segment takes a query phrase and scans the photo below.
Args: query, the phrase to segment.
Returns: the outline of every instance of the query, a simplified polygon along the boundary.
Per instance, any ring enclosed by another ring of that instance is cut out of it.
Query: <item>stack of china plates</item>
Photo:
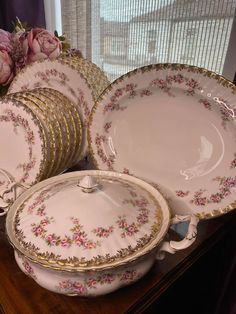
[[[102,70],[93,63],[82,58],[76,57],[64,56],[55,60],[47,60],[37,61],[25,67],[14,79],[9,89],[9,93],[30,90],[41,87],[49,87],[62,93],[75,104],[80,115],[83,130],[82,147],[82,155],[86,156],[88,151],[87,138],[87,123],[94,103],[103,90],[109,85],[109,82]]]
[[[15,182],[22,184],[31,185],[44,179],[58,174],[78,163],[81,158],[82,148],[82,130],[78,108],[65,96],[56,90],[46,88],[40,88],[31,91],[21,92],[11,94],[5,97],[0,100],[0,145],[1,149],[0,160],[0,168],[7,172]],[[0,176],[0,187],[4,186],[5,180],[4,176]]]
[[[107,86],[111,84],[110,83],[104,73],[98,66],[87,59],[82,58],[78,56],[72,56],[69,58],[65,56],[60,58],[62,59],[61,60],[73,68],[79,71],[87,81],[87,82],[91,89],[93,96],[94,99],[96,100]]]

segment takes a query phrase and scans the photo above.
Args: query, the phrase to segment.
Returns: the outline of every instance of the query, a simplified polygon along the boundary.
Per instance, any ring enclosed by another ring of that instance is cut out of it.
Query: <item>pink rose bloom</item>
[[[7,50],[5,51],[10,52],[12,49],[11,38],[11,34],[8,32],[4,30],[0,29],[0,50]]]
[[[14,65],[12,60],[10,56],[6,50],[0,48],[0,85],[7,85],[10,83],[13,78],[13,69]]]
[[[27,63],[30,63],[37,60],[48,59],[53,59],[57,58],[60,54],[62,48],[61,43],[57,37],[55,35],[44,29],[38,28],[33,28],[32,30],[28,32],[26,36],[24,34],[24,38],[22,42],[22,47],[24,52],[27,57]]]

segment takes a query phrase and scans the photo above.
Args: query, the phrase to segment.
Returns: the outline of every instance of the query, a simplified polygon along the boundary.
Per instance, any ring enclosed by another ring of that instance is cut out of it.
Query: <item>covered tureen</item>
[[[168,204],[159,192],[149,184],[132,176],[106,171],[89,170],[69,173],[48,179],[37,184],[19,196],[8,212],[6,222],[6,228],[9,239],[15,250],[15,258],[20,268],[40,285],[52,291],[68,295],[94,296],[108,293],[137,280],[145,274],[152,266],[156,258],[160,259],[164,257],[163,252],[167,251],[171,253],[188,246],[195,240],[197,219],[192,215],[187,236],[180,242],[162,242],[171,222]],[[181,221],[189,218],[176,216],[173,222]]]

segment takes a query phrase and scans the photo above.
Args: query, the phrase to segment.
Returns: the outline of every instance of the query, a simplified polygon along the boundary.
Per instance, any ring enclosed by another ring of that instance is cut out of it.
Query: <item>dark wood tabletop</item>
[[[123,288],[108,295],[95,298],[70,297],[50,292],[41,287],[23,273],[18,267],[14,259],[13,249],[8,242],[5,232],[5,218],[1,217],[0,222],[0,313],[14,314],[43,313],[109,313],[142,313],[153,307],[160,297],[166,294],[168,290],[182,275],[194,266],[200,258],[206,254],[215,245],[224,238],[224,236],[236,229],[236,210],[223,216],[209,220],[200,222],[198,229],[198,236],[194,244],[187,249],[172,255],[168,254],[165,259],[161,261],[157,261],[148,274],[132,285]],[[170,237],[179,238],[183,228],[179,227],[175,230],[170,230]]]

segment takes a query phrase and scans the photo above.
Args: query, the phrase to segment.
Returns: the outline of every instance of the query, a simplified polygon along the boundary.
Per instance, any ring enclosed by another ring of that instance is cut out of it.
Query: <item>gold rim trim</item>
[[[44,125],[45,132],[47,132],[49,138],[48,138],[50,150],[50,161],[48,158],[47,163],[47,172],[48,173],[44,172],[43,180],[44,179],[50,176],[54,167],[56,158],[56,142],[55,133],[52,126],[50,121],[42,110],[38,105],[37,102],[34,101],[25,96],[23,93],[19,92],[20,93],[15,93],[11,95],[15,99],[17,99],[23,103],[28,107],[36,114],[41,121],[42,119],[42,125]]]
[[[94,86],[91,86],[89,81],[86,77],[86,75],[82,75],[81,70],[78,70],[76,66],[73,64],[68,63],[67,59],[70,59],[70,57],[61,56],[60,58],[51,61],[47,59],[45,60],[38,60],[28,65],[21,70],[14,78],[8,90],[8,94],[18,91],[22,91],[19,82],[22,78],[28,71],[29,70],[36,68],[37,70],[37,65],[42,65],[47,62],[50,62],[50,64],[60,65],[64,65],[69,69],[67,70],[72,70],[76,72],[85,84],[87,86],[89,93],[91,93],[92,102],[88,101],[89,109],[90,113],[97,98],[97,97],[96,93],[93,87]],[[76,105],[77,105],[84,131],[82,135],[83,137],[83,145],[81,145],[81,156],[80,161],[86,155],[88,150],[87,143],[87,127],[84,127],[84,123],[87,119],[87,118],[82,107],[78,101],[77,100]],[[107,87],[107,83],[111,83],[106,79],[105,78],[105,83],[102,83],[102,80],[98,82],[100,84],[98,85],[103,84],[105,86],[101,85],[99,94]]]
[[[99,163],[96,158],[96,155],[92,147],[92,140],[91,129],[93,122],[93,118],[95,114],[100,102],[104,100],[113,87],[123,81],[124,79],[129,78],[139,73],[144,73],[153,70],[159,71],[160,70],[173,70],[177,71],[186,70],[193,73],[201,74],[206,77],[216,80],[216,82],[224,87],[229,88],[234,95],[236,92],[236,85],[221,75],[214,72],[201,67],[194,66],[185,64],[173,63],[161,63],[159,64],[153,64],[141,67],[131,71],[125,74],[118,78],[113,82],[104,90],[95,103],[91,111],[90,117],[89,117],[87,133],[89,153],[93,166],[98,170],[103,170],[99,168]],[[195,214],[200,220],[204,220],[214,218],[220,216],[229,212],[236,208],[236,200],[231,203],[225,207],[215,209],[208,212],[204,211]]]
[[[47,169],[46,163],[48,156],[48,151],[47,140],[44,128],[40,120],[34,112],[25,104],[20,100],[16,99],[11,95],[7,95],[2,98],[0,102],[7,104],[8,101],[11,101],[16,107],[20,107],[31,116],[32,121],[37,127],[39,131],[38,134],[41,141],[40,148],[41,146],[41,151],[42,159],[39,164],[39,170],[35,177],[35,180],[29,185],[33,185],[40,181],[43,177],[45,172]]]
[[[65,115],[60,102],[58,98],[55,97],[52,93],[48,93],[45,88],[39,88],[39,89],[32,90],[40,96],[38,97],[44,97],[44,99],[47,99],[58,117],[59,117],[61,133],[62,133],[63,148],[62,150],[63,154],[58,168],[53,170],[54,171],[53,175],[57,174],[64,170],[68,165],[69,156],[70,152],[73,153],[74,147],[74,141],[72,144],[71,138],[71,134],[69,126],[67,119],[67,116]]]
[[[23,92],[23,96],[24,96],[28,99],[36,104],[41,111],[45,114],[48,119],[48,120],[52,126],[55,136],[55,142],[56,146],[55,147],[55,156],[56,154],[55,164],[53,167],[53,172],[49,174],[51,175],[50,176],[54,174],[60,166],[63,154],[63,149],[62,134],[59,122],[54,112],[48,103],[48,101],[45,101],[39,97],[42,97],[38,95],[36,91],[30,92],[32,91],[25,91],[27,92]]]
[[[25,246],[15,233],[17,232],[16,227],[18,223],[16,215],[24,206],[24,205],[35,193],[39,192],[42,188],[46,188],[46,186],[41,186],[44,182],[40,183],[40,187],[33,191],[27,196],[29,192],[25,192],[20,198],[22,199],[13,214],[13,220],[6,222],[7,234],[9,241],[15,249],[35,263],[47,268],[68,272],[76,272],[101,271],[116,268],[138,260],[144,257],[157,248],[158,244],[163,240],[170,225],[170,211],[169,206],[165,199],[163,198],[166,208],[166,223],[163,219],[163,212],[158,201],[150,190],[157,190],[144,181],[134,177],[134,181],[129,181],[131,180],[122,178],[122,182],[125,183],[136,185],[147,193],[154,203],[153,204],[155,208],[155,216],[157,217],[157,221],[152,226],[152,230],[149,237],[143,245],[139,243],[133,248],[127,247],[123,253],[119,251],[117,256],[113,256],[109,259],[106,254],[102,259],[102,264],[92,261],[81,261],[77,258],[70,258],[66,260],[61,259],[61,260],[54,259],[53,253],[48,256],[44,256],[43,254],[37,254],[37,247],[34,246],[29,249],[26,244]],[[111,174],[105,175],[108,171],[102,171],[103,177],[105,176],[109,179],[116,178],[120,175],[130,177],[126,175],[117,173],[113,178]],[[54,179],[50,177],[47,181],[49,182],[47,186],[51,183],[58,183],[66,179],[62,178],[56,182],[52,181]],[[77,176],[73,177],[74,173],[71,173],[68,179],[77,179]],[[10,238],[9,225],[13,233],[13,239]],[[160,238],[156,241],[156,235],[160,233],[161,232]],[[136,180],[140,180],[142,184],[136,182]],[[63,176],[68,176],[68,174],[64,174]],[[89,171],[83,171],[87,173]]]
[[[56,98],[61,100],[65,105],[65,107],[61,106],[62,110],[64,111],[66,106],[67,113],[69,114],[71,124],[68,126],[70,131],[70,135],[74,138],[74,148],[75,152],[74,153],[73,158],[70,159],[71,164],[70,165],[71,167],[75,165],[80,160],[80,156],[82,151],[83,129],[80,117],[79,112],[77,109],[77,106],[73,104],[74,103],[63,94],[56,90],[51,89],[47,88],[43,88],[43,93],[44,91],[49,95],[56,97]],[[73,132],[70,126],[71,125],[73,129]]]
[[[61,59],[68,64],[73,66],[81,72],[88,81],[90,87],[94,92],[94,99],[97,99],[99,96],[110,83],[106,75],[102,69],[100,68],[94,63],[87,59],[76,56],[71,56],[63,55],[58,59]]]

